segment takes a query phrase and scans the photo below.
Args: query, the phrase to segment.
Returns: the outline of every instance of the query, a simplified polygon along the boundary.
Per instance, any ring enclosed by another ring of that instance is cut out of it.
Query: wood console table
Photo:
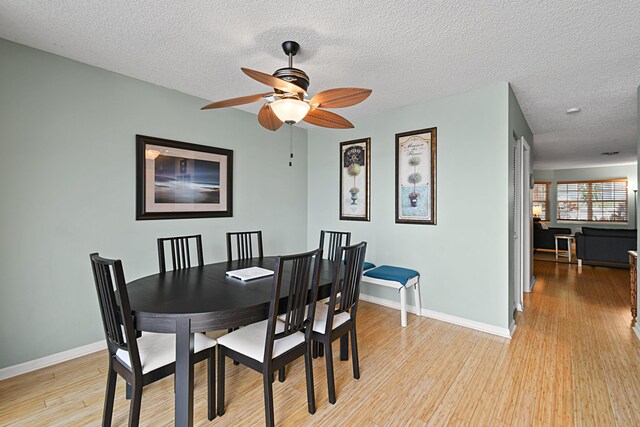
[[[636,268],[637,260],[637,251],[628,250],[629,257],[630,271],[631,304],[631,309],[632,319],[635,323],[637,316],[637,272]]]

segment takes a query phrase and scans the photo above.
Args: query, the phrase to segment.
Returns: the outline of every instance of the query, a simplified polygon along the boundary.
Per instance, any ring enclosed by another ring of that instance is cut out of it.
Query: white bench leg
[[[407,324],[407,314],[406,293],[406,288],[407,287],[403,286],[400,289],[400,294],[401,316],[401,326],[406,328]]]
[[[415,303],[417,312],[416,314],[421,317],[421,302],[419,281],[414,285],[414,289]]]

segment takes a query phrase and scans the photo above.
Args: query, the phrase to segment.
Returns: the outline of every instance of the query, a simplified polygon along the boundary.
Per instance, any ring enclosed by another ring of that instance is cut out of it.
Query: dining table
[[[259,267],[274,271],[276,256],[216,263],[150,275],[128,282],[127,288],[134,318],[135,330],[143,332],[174,333],[176,338],[175,391],[175,426],[189,427],[193,426],[193,357],[195,333],[236,328],[266,319],[268,315],[273,283],[273,275],[248,281],[244,281],[227,276],[226,272],[251,267]],[[332,282],[333,263],[324,258],[320,263],[318,300],[329,296]],[[340,359],[348,359],[348,339],[341,341]],[[283,282],[282,292],[283,298],[288,294],[288,286]]]

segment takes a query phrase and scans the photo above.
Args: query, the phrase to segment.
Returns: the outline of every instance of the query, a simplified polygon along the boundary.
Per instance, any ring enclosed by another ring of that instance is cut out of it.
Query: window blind
[[[608,180],[557,182],[557,202],[558,220],[584,221],[595,222],[626,222],[628,218],[628,204],[627,179],[612,179]]]
[[[535,182],[534,187],[532,191],[532,207],[541,207],[542,212],[539,216],[541,221],[547,221],[550,219],[549,214],[549,182]]]

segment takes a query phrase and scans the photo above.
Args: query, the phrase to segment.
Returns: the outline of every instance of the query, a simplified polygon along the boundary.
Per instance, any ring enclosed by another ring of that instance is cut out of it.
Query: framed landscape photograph
[[[232,217],[232,198],[233,154],[232,150],[218,148],[140,135],[136,135],[136,165],[137,181],[136,220],[217,217]]]
[[[340,144],[340,220],[349,220],[370,221],[370,138],[342,142]]]
[[[436,127],[396,134],[396,223],[425,224],[436,224]]]

